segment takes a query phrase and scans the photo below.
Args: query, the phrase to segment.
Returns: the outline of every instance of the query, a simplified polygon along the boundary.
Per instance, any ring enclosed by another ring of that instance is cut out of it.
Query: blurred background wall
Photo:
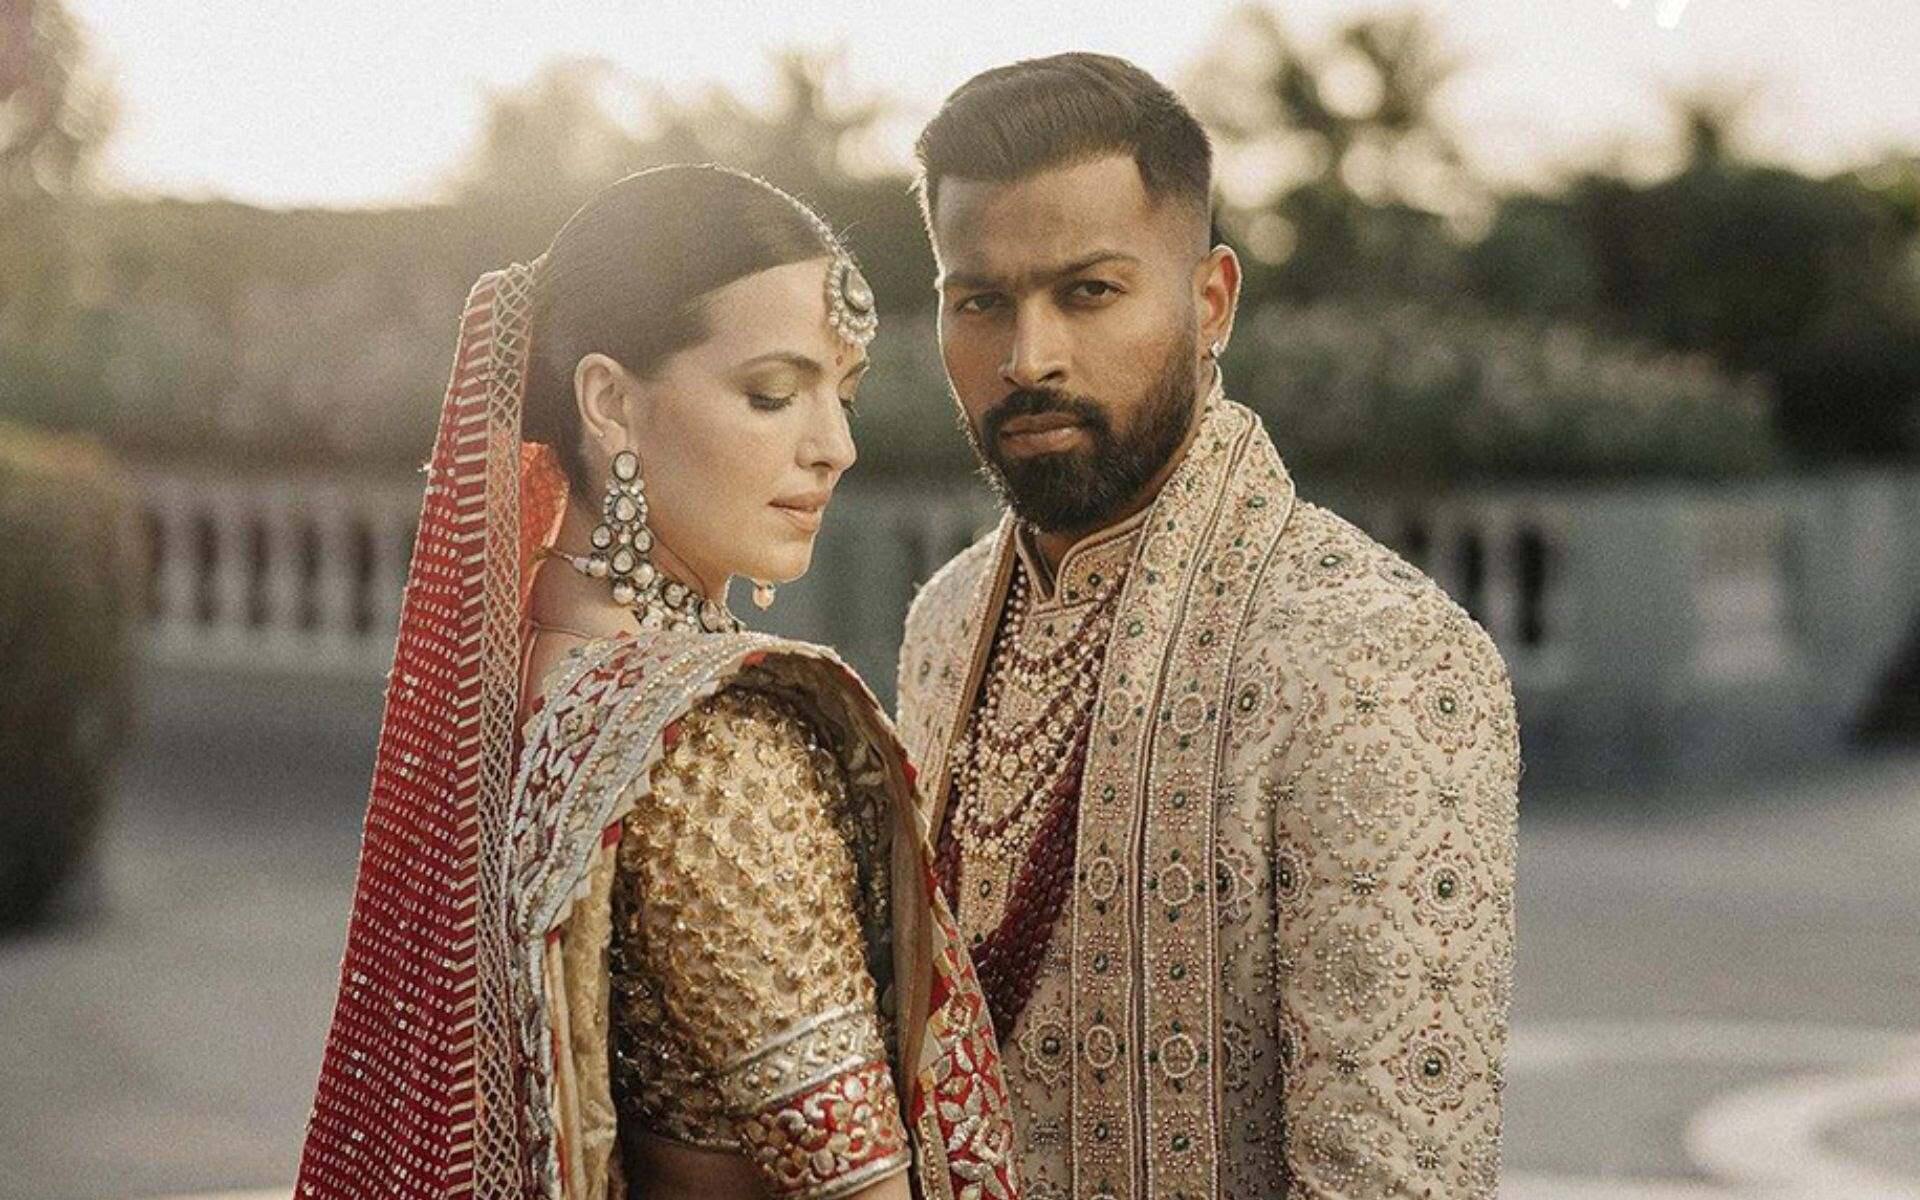
[[[812,571],[761,624],[836,645],[889,700],[901,617],[916,585],[995,517],[954,422],[933,339],[930,256],[909,191],[911,135],[947,89],[993,61],[1076,46],[1129,52],[1183,91],[1216,137],[1222,235],[1248,266],[1228,391],[1261,412],[1302,488],[1408,555],[1472,610],[1502,644],[1520,696],[1535,865],[1523,867],[1547,936],[1523,934],[1540,1019],[1639,1011],[1920,1028],[1880,987],[1916,984],[1912,935],[1856,939],[1855,991],[1837,1005],[1790,970],[1781,1006],[1755,995],[1746,959],[1686,981],[1650,968],[1641,951],[1673,922],[1705,946],[1790,926],[1764,883],[1804,869],[1849,901],[1795,919],[1807,955],[1910,891],[1879,855],[1914,849],[1912,747],[1920,734],[1920,100],[1892,63],[1920,40],[1899,2],[1817,14],[1787,5],[1571,0],[1522,18],[1471,5],[1184,6],[1176,62],[1092,8],[770,18],[721,4],[705,20],[595,11],[579,19],[605,53],[529,33],[566,17],[374,16],[4,0],[0,23],[0,915],[0,1026],[18,1034],[0,1064],[0,1156],[25,1162],[21,1195],[93,1195],[135,1160],[120,1195],[285,1176],[324,1023],[370,749],[427,451],[461,297],[480,271],[532,255],[595,187],[652,163],[717,159],[811,199],[846,233],[876,287],[885,320],[856,428],[862,461],[842,489]],[[1628,1177],[1732,1188],[1683,1102],[1659,1128],[1608,1132],[1619,1153],[1553,1132],[1541,1112],[1581,1113],[1573,1092],[1537,1082],[1519,1122],[1523,1185],[1554,1195],[1634,1195]],[[312,985],[260,995],[255,971],[223,975],[272,1035],[223,1071],[205,1064],[207,998],[180,977],[157,1011],[131,998],[181,928],[116,925],[136,896],[218,938],[222,951]],[[47,1048],[88,1042],[61,996],[129,1043],[174,1036],[150,1078],[204,1097],[205,1121],[169,1139],[134,1081],[123,1129],[72,1162],[48,1146],[88,1128],[59,1098],[108,1086]],[[1690,925],[1670,907],[1618,907],[1610,928],[1589,927],[1609,854],[1625,874],[1668,860],[1635,894],[1724,910]],[[1867,1181],[1920,1177],[1900,1150],[1920,1123],[1856,1136]],[[433,22],[507,81],[407,57]],[[1824,813],[1848,833],[1828,848],[1759,822]],[[410,135],[446,128],[435,165],[392,165]],[[235,905],[277,914],[291,893],[308,900],[280,926],[236,924]],[[1767,1039],[1751,1025],[1700,1036],[1744,1049]],[[1727,852],[1718,881],[1675,882]],[[272,882],[297,858],[293,893]]]

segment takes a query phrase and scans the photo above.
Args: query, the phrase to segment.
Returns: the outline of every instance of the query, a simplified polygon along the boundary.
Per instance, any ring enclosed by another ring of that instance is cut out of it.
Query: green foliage
[[[1520,194],[1503,200],[1485,236],[1467,251],[1465,262],[1470,287],[1484,301],[1508,311],[1578,318],[1593,315],[1599,304],[1600,268],[1562,201]]]
[[[1855,177],[1816,180],[1783,169],[1728,162],[1726,136],[1701,133],[1705,121],[1696,109],[1688,124],[1693,166],[1669,179],[1646,186],[1616,177],[1587,176],[1561,197],[1514,196],[1504,203],[1488,237],[1468,256],[1474,287],[1482,301],[1509,311],[1560,313],[1676,350],[1709,354],[1730,371],[1763,374],[1778,394],[1777,428],[1785,444],[1805,459],[1880,459],[1920,453],[1920,283],[1912,225],[1898,206],[1898,176],[1879,194]]]
[[[0,929],[34,921],[83,858],[98,828],[114,763],[126,733],[129,644],[137,564],[127,561],[128,500],[113,460],[88,442],[35,435],[0,425],[0,665],[0,856]]]
[[[1324,302],[1311,305],[1272,305],[1242,316],[1226,363],[1230,394],[1263,414],[1284,457],[1303,474],[1320,479],[1337,476],[1413,491],[1469,480],[1547,478],[1709,477],[1748,474],[1771,463],[1767,393],[1758,384],[1729,381],[1701,356],[1684,357],[1606,339],[1578,325],[1497,318],[1449,306]]]

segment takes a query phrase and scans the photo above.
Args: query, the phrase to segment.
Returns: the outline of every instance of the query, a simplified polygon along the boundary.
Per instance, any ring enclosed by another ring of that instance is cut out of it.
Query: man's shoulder
[[[1498,650],[1487,631],[1433,579],[1351,522],[1328,509],[1303,500],[1297,501],[1253,600],[1255,626],[1294,643],[1290,657],[1309,662],[1349,651],[1356,642],[1431,649],[1450,647],[1505,674]]]
[[[906,624],[909,630],[931,623],[942,626],[956,622],[972,601],[981,578],[992,566],[999,533],[997,525],[937,570],[917,592],[909,608]]]

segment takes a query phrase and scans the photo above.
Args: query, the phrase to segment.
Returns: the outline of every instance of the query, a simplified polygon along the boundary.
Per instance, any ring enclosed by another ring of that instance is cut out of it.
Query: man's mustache
[[[1015,419],[1046,414],[1064,414],[1095,430],[1106,429],[1106,415],[1096,404],[1085,398],[1045,389],[1022,389],[1011,393],[984,416],[982,436],[989,447],[995,444],[1004,425]]]

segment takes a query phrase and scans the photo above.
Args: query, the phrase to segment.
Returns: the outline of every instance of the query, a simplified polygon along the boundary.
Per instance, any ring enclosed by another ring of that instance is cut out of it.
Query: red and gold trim
[[[825,1200],[846,1194],[909,1167],[911,1159],[888,1067],[883,1060],[872,1060],[847,1070],[739,1121],[742,1151],[759,1167],[775,1195],[786,1200]]]

